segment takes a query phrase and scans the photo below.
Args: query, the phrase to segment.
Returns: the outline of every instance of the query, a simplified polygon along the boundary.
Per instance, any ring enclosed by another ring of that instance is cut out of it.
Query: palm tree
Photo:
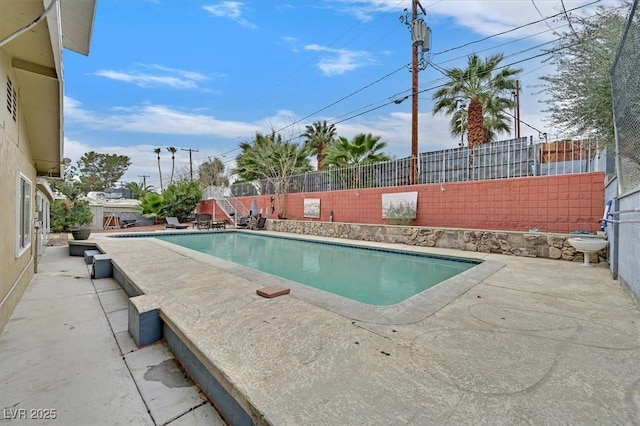
[[[380,151],[386,147],[386,142],[381,142],[379,136],[374,137],[371,133],[367,134],[362,133],[357,135],[350,142],[346,137],[341,137],[331,145],[328,148],[323,162],[325,166],[336,167],[345,167],[363,164],[370,164],[385,161],[389,161],[390,157]]]
[[[227,176],[225,176],[225,165],[219,157],[213,157],[202,163],[199,167],[199,181],[206,187],[211,185],[221,187],[229,187],[229,180]]]
[[[306,137],[305,145],[309,151],[315,152],[318,166],[318,170],[322,170],[324,167],[323,160],[325,156],[324,153],[325,148],[329,146],[335,140],[336,134],[335,124],[327,125],[326,120],[321,121],[317,121],[311,125],[306,125],[306,130],[303,136]]]
[[[135,182],[128,182],[123,186],[127,189],[131,191],[133,198],[138,200],[142,198],[149,193],[153,192],[153,186],[149,185],[146,185],[142,182],[139,183]]]
[[[509,133],[511,129],[509,128],[510,117],[504,111],[511,107],[504,102],[509,102],[511,99],[503,98],[488,98],[483,105],[484,124],[488,143],[496,140],[498,134],[504,132]],[[460,137],[461,141],[460,146],[462,146],[464,134],[468,131],[468,116],[466,108],[460,108],[453,113],[449,124],[449,128],[451,135]]]
[[[154,151],[157,155],[158,166],[160,182],[161,189],[161,193],[164,192],[163,187],[162,176],[160,162],[160,157],[161,149],[159,148],[155,148]]]
[[[175,154],[177,151],[178,150],[174,147],[167,147],[167,150],[171,153],[172,157],[172,166],[170,180],[170,185],[173,184],[173,180],[175,165]]]
[[[505,67],[496,72],[500,63],[504,59],[504,54],[495,54],[482,61],[476,53],[468,56],[467,68],[463,69],[455,67],[444,71],[450,81],[433,94],[434,105],[433,114],[441,112],[453,116],[450,125],[451,130],[460,128],[460,116],[456,117],[456,113],[461,114],[460,103],[466,104],[468,142],[471,147],[490,141],[490,134],[508,129],[508,118],[503,112],[514,107],[514,101],[508,97],[504,97],[505,92],[509,93],[516,88],[516,81],[514,77],[522,70]],[[485,107],[490,112],[484,113]]]
[[[237,167],[231,173],[239,175],[242,180],[247,181],[258,179],[265,179],[274,186],[278,201],[278,217],[285,217],[284,195],[288,192],[290,179],[293,175],[307,172],[312,170],[309,158],[309,152],[306,146],[283,140],[280,134],[273,132],[267,136],[257,132],[255,139],[251,142],[244,142],[240,144],[242,151],[236,158]]]

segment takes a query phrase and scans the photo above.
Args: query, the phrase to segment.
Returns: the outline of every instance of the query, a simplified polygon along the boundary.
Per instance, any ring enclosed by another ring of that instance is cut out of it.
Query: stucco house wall
[[[17,248],[17,238],[18,226],[16,214],[18,184],[21,174],[31,182],[31,190],[32,206],[35,206],[36,171],[31,160],[31,149],[25,122],[19,113],[15,123],[6,106],[7,99],[3,89],[0,105],[0,156],[2,163],[0,170],[0,197],[2,204],[0,211],[0,223],[2,227],[0,234],[0,288],[0,330],[4,327],[24,290],[34,274],[33,265],[34,234],[30,246],[20,253]],[[10,59],[0,49],[0,85],[4,90],[7,86],[7,79],[17,81],[10,65]]]
[[[53,195],[43,177],[60,177],[63,173],[63,80],[62,47],[87,55],[89,47],[97,0],[64,0],[54,1],[30,0],[10,1],[0,0],[0,201],[0,333],[4,328],[27,285],[37,271],[35,267],[48,233],[50,204]]]

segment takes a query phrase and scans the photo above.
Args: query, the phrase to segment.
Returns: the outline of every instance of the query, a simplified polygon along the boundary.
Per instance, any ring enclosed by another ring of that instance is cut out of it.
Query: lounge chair
[[[255,228],[256,230],[260,230],[265,229],[266,221],[267,220],[266,217],[260,217],[257,221]]]
[[[196,225],[198,229],[206,229],[208,230],[210,228],[211,224],[212,215],[208,213],[201,213],[197,215],[196,221]]]
[[[178,221],[177,217],[167,217],[165,218],[166,222],[166,227],[164,228],[177,229],[184,229],[188,228],[189,224],[182,224]]]
[[[248,223],[249,217],[241,217],[238,223],[237,222],[237,227],[242,228],[246,228],[248,227]]]
[[[134,226],[139,222],[135,219],[123,219],[121,222],[121,228],[126,228]]]

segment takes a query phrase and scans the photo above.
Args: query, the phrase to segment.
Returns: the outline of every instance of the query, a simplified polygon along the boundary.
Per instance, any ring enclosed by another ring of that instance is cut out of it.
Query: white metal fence
[[[417,184],[427,184],[549,175],[592,172],[598,170],[605,170],[605,162],[600,159],[597,140],[569,140],[533,143],[524,138],[482,144],[473,148],[465,147],[423,153],[419,155]],[[287,189],[281,192],[292,193],[403,186],[410,184],[411,161],[409,157],[381,163],[370,164],[338,169],[332,168],[326,170],[291,176],[287,181]],[[232,185],[231,191],[234,196],[240,196],[276,193],[276,181],[267,179],[257,181]]]

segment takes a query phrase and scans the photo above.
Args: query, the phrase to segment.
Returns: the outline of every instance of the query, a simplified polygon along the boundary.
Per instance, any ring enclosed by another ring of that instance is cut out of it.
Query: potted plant
[[[76,199],[75,201],[71,202],[71,206],[69,214],[69,221],[71,225],[71,231],[72,235],[75,240],[84,240],[88,239],[91,233],[91,226],[93,219],[93,215],[86,200],[80,200]]]
[[[64,180],[48,180],[51,187],[67,198],[54,200],[51,207],[51,227],[54,232],[60,232],[71,231],[74,239],[89,239],[93,217],[88,201],[81,198],[84,192],[83,185],[79,180],[75,179],[75,169],[72,167],[64,171]]]

